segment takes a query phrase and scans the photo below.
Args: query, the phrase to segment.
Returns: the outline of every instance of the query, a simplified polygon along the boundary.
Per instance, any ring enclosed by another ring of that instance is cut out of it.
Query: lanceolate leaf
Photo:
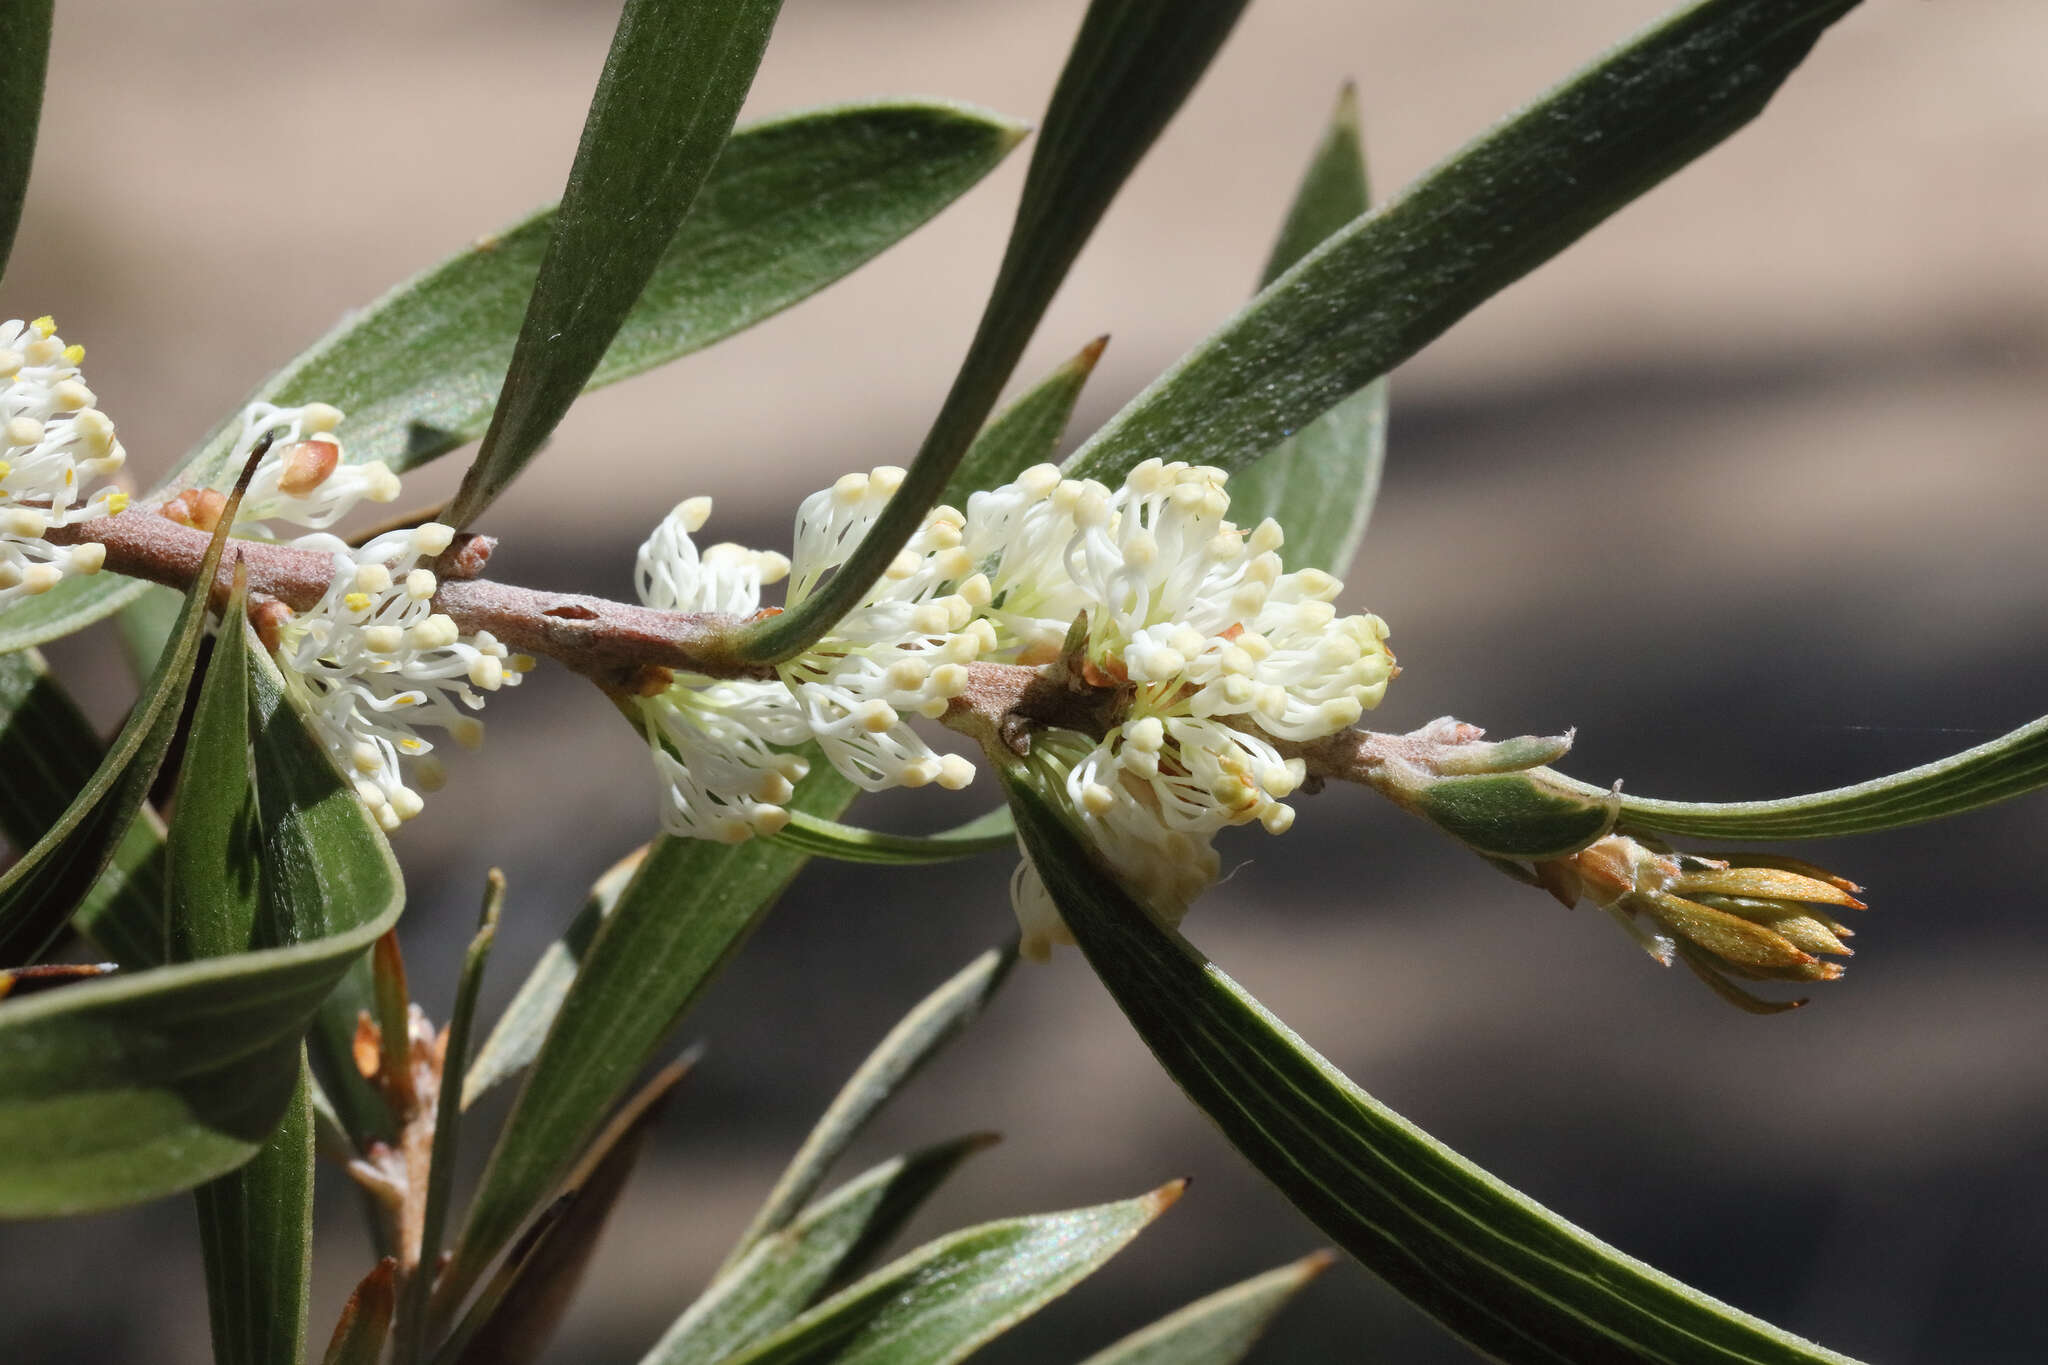
[[[920,1002],[882,1040],[850,1078],[822,1116],[727,1259],[727,1270],[759,1241],[787,1227],[821,1186],[833,1164],[878,1110],[934,1056],[978,1017],[1017,961],[1015,944],[983,953]]]
[[[1382,208],[1327,239],[1132,401],[1077,453],[1072,472],[1113,484],[1147,457],[1192,459],[1236,471],[1412,355],[1487,298],[1533,269],[1753,118],[1827,27],[1856,4],[1854,0],[1704,0],[1667,17],[1458,152]]]
[[[782,0],[626,0],[593,100],[490,427],[445,518],[459,528],[472,522],[538,451],[593,373],[652,276],[725,144],[767,45]]]
[[[0,783],[0,835],[19,849],[38,843],[90,781],[104,754],[99,738],[32,649],[0,655],[0,769],[9,779]],[[164,949],[164,828],[146,805],[118,843],[112,860],[70,922],[114,959],[130,967],[160,963]]]
[[[945,862],[1015,847],[1014,825],[1007,807],[1000,807],[950,830],[927,836],[898,835],[798,814],[776,838],[781,842],[810,854],[851,862],[891,865],[911,865]]]
[[[1027,468],[1053,460],[1082,391],[1110,339],[1102,335],[993,417],[976,437],[939,500],[962,508],[970,494],[1012,481]]]
[[[2030,723],[1985,744],[1924,765],[1854,785],[1806,795],[1770,800],[1718,803],[1668,801],[1621,795],[1619,824],[1629,829],[1673,835],[1743,840],[1783,840],[1832,837],[1897,828],[1952,816],[2048,787],[2048,717]],[[1597,796],[1597,788],[1552,774],[1553,779]]]
[[[221,957],[262,946],[260,869],[263,865],[251,760],[250,664],[245,617],[247,579],[239,566],[193,714],[169,844],[168,952],[173,961]],[[307,1073],[301,1056],[296,1086],[279,1125],[249,1163],[195,1189],[215,1365],[294,1365],[303,1358],[311,1259],[313,1138]]]
[[[973,1135],[892,1160],[871,1169],[812,1206],[786,1228],[758,1244],[712,1283],[644,1358],[641,1365],[714,1365],[787,1323],[826,1290],[858,1273],[966,1157],[994,1143],[992,1135]]]
[[[0,1217],[47,1216],[116,1207],[187,1188],[240,1166],[263,1147],[294,1100],[300,1069],[300,1036],[347,967],[398,917],[403,887],[381,834],[286,700],[281,679],[265,653],[250,650],[251,727],[264,847],[264,924],[278,946],[94,981],[0,1005]]]
[[[461,1104],[466,1108],[491,1087],[524,1069],[538,1052],[595,934],[649,851],[645,845],[614,865],[593,885],[589,897],[560,940],[548,946],[501,1016],[464,1077]]]
[[[49,49],[53,0],[12,0],[0,9],[0,108],[7,111],[6,121],[0,124],[0,274],[4,271],[14,240],[29,178],[38,129]]]
[[[737,950],[805,860],[803,854],[765,839],[734,846],[664,837],[655,842],[587,950],[485,1168],[454,1257],[435,1296],[444,1313],[463,1296],[517,1231],[549,1200],[585,1143],[700,992]],[[835,774],[820,768],[800,785],[792,807],[829,818],[843,810],[854,789]]]
[[[840,105],[769,119],[736,131],[586,387],[609,384],[714,344],[813,294],[895,244],[981,180],[1023,136],[1022,126],[987,111],[942,101],[902,99]],[[555,220],[547,208],[463,250],[355,314],[259,386],[253,397],[287,406],[325,400],[345,410],[346,455],[352,462],[382,460],[400,473],[478,438],[485,432]],[[0,614],[0,653],[68,634],[145,595],[149,584],[104,575],[67,578],[49,593]],[[226,423],[190,457],[179,478],[207,481],[216,476],[234,438]]]
[[[1276,1314],[1335,1259],[1327,1252],[1319,1252],[1204,1298],[1091,1357],[1082,1365],[1234,1365],[1249,1353]]]
[[[1251,1163],[1329,1236],[1441,1323],[1492,1358],[1531,1365],[1709,1365],[1842,1365],[1846,1359],[1739,1312],[1609,1247],[1452,1152],[1368,1096],[1188,944],[1121,890],[1029,774],[1012,767],[1003,775],[1030,853],[1085,956],[1167,1072]]]
[[[314,1144],[307,1072],[301,1060],[295,1089],[278,1126],[249,1163],[196,1189],[195,1200],[205,1272],[215,1365],[296,1365],[304,1359],[310,1283]]]
[[[240,484],[229,499],[186,601],[170,644],[97,770],[47,832],[0,879],[0,965],[31,962],[51,943],[109,865],[124,834],[137,817],[170,744],[196,663],[210,594],[241,493]]]
[[[1124,1246],[1178,1198],[1185,1182],[1176,1182],[1136,1199],[1084,1209],[992,1223],[950,1235],[904,1256],[814,1308],[750,1350],[730,1358],[729,1365],[942,1365],[963,1359],[1085,1278]]]
[[[928,509],[955,480],[956,469],[996,403],[1052,297],[1115,194],[1205,70],[1244,7],[1245,0],[1092,0],[1047,110],[1001,267],[968,353],[900,489],[866,536],[825,585],[799,606],[750,630],[740,643],[743,657],[765,661],[794,655],[819,638],[858,601],[902,548]]]
[[[517,1260],[517,1268],[486,1311],[467,1320],[435,1359],[453,1365],[526,1365],[540,1357],[567,1310],[605,1224],[674,1088],[691,1063],[687,1058],[664,1069],[614,1119],[572,1171],[567,1204]]]
[[[1338,404],[1231,479],[1229,488],[1233,521],[1249,528],[1270,515],[1287,531],[1282,558],[1290,571],[1315,566],[1342,577],[1363,533],[1380,482],[1387,423],[1387,381],[1380,378]],[[1346,84],[1330,126],[1307,171],[1259,285],[1264,288],[1318,244],[1368,211],[1369,195],[1355,89]]]

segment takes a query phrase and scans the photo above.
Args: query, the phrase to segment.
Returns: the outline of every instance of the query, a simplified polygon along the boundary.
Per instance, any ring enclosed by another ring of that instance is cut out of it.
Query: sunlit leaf
[[[994,1222],[953,1234],[908,1254],[808,1311],[766,1340],[730,1359],[730,1365],[942,1365],[963,1359],[1078,1283],[1121,1249],[1178,1198],[1185,1182],[1176,1182],[1136,1199],[1066,1212]]]
[[[1857,784],[1806,795],[1768,800],[1715,803],[1672,801],[1621,795],[1619,824],[1628,829],[1672,835],[1743,840],[1783,840],[1836,837],[1903,827],[1956,815],[2048,787],[2048,717],[2020,727],[1990,742],[1930,763]],[[1597,788],[1549,773],[1567,786],[1602,795]]]
[[[459,528],[471,523],[538,452],[593,373],[652,277],[725,144],[766,48],[782,0],[625,0],[489,428],[444,519]]]
[[[734,846],[664,837],[655,841],[586,950],[486,1166],[436,1303],[446,1304],[464,1296],[517,1231],[548,1202],[584,1145],[681,1017],[755,927],[805,860],[803,854],[765,839]],[[835,774],[820,768],[801,783],[791,807],[829,818],[843,810],[855,789]]]
[[[1387,381],[1380,378],[1329,410],[1230,479],[1231,519],[1250,527],[1271,516],[1287,531],[1281,555],[1287,569],[1318,568],[1343,576],[1366,526],[1378,489],[1384,456],[1387,418]],[[1331,123],[1306,172],[1259,285],[1263,289],[1316,246],[1368,210],[1369,192],[1355,89],[1346,84]]]
[[[1320,1252],[1207,1296],[1091,1357],[1082,1365],[1235,1365],[1251,1351],[1275,1315],[1334,1259],[1330,1253]]]
[[[987,111],[939,100],[897,99],[839,105],[764,120],[736,131],[587,387],[606,385],[710,346],[808,297],[892,246],[979,182],[1023,136],[1020,125]],[[480,437],[487,427],[555,220],[550,207],[483,239],[355,313],[260,385],[252,397],[288,406],[323,400],[346,410],[346,458],[356,463],[381,460],[401,473]],[[49,592],[0,613],[0,653],[61,637],[145,596],[150,585],[103,574],[68,577]],[[216,478],[237,430],[225,424],[191,455],[173,479]]]
[[[1144,458],[1188,459],[1236,471],[1421,349],[1463,316],[1755,117],[1824,30],[1857,0],[1704,0],[1666,17],[1474,141],[1369,216],[1342,230],[1291,268],[1141,393],[1077,452],[1070,471],[1115,485]]]
[[[714,1281],[643,1359],[642,1365],[713,1365],[783,1326],[828,1289],[858,1273],[966,1157],[994,1143],[992,1135],[973,1135],[880,1164],[811,1206],[784,1229],[760,1242]]]
[[[1161,1065],[1251,1164],[1331,1238],[1430,1315],[1487,1356],[1508,1362],[1666,1362],[1670,1365],[1844,1365],[1844,1358],[1731,1308],[1606,1245],[1464,1159],[1374,1100],[1121,889],[1032,774],[1013,764],[1003,774],[1027,848],[1082,952]]]
[[[759,1241],[787,1227],[821,1186],[833,1165],[878,1110],[954,1038],[978,1017],[1017,961],[1015,944],[984,952],[931,993],[897,1023],[854,1072],[817,1123],[726,1260],[727,1270]]]
[[[822,587],[799,605],[750,629],[739,644],[743,658],[771,661],[800,652],[844,616],[901,550],[930,506],[955,482],[956,469],[989,416],[1047,306],[1111,200],[1198,80],[1244,8],[1245,0],[1093,0],[1070,51],[1041,128],[1004,258],[967,354],[901,486],[860,544]]]

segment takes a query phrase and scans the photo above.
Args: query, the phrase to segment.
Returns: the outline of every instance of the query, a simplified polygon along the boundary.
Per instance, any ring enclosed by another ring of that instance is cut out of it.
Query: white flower
[[[968,686],[967,665],[996,644],[995,630],[977,614],[990,603],[991,587],[962,545],[962,516],[942,505],[931,510],[904,549],[856,606],[810,649],[776,666],[778,674],[800,704],[811,733],[838,772],[868,791],[936,784],[954,790],[970,783],[974,768],[959,756],[940,756],[909,726],[908,715],[938,718]],[[885,465],[865,474],[850,474],[800,504],[787,602],[796,606],[853,551],[902,481],[903,470]]]
[[[241,432],[225,464],[224,476],[230,485],[263,435],[273,435],[273,444],[256,469],[237,516],[238,534],[268,535],[261,523],[278,519],[313,530],[325,530],[348,515],[360,502],[391,503],[401,494],[401,481],[383,461],[348,464],[336,429],[345,416],[338,408],[319,402],[288,408],[256,401],[242,413]]]
[[[655,696],[634,699],[664,788],[661,825],[671,835],[732,843],[779,831],[789,819],[785,804],[809,766],[800,756],[782,750],[810,738],[801,709],[781,682],[719,679],[680,671],[670,686]],[[672,509],[640,548],[636,563],[637,590],[644,604],[664,610],[748,615],[759,609],[761,588],[788,575],[788,561],[779,555],[751,551],[734,544],[717,544],[699,554],[692,538],[710,516],[711,500],[693,497]]]
[[[60,548],[45,539],[50,529],[120,512],[128,502],[127,494],[109,486],[86,496],[85,483],[115,473],[126,457],[110,420],[94,406],[95,396],[79,377],[84,348],[62,342],[50,317],[24,324],[19,319],[0,323],[0,610],[23,597],[49,591],[68,573],[92,574],[102,567],[106,551],[95,542]]]
[[[1134,468],[1121,488],[1062,478],[1052,465],[1027,470],[1016,482],[970,498],[963,539],[971,559],[987,571],[1001,653],[1022,663],[1050,663],[1076,619],[1085,613],[1085,633],[1075,665],[1084,683],[1120,694],[1121,718],[1099,741],[1057,729],[1034,736],[1034,754],[1048,754],[1065,774],[1068,797],[1094,844],[1128,887],[1169,923],[1176,923],[1219,871],[1211,840],[1222,827],[1257,821],[1273,834],[1286,831],[1294,816],[1284,801],[1304,780],[1303,764],[1284,759],[1267,736],[1301,742],[1344,730],[1379,701],[1394,671],[1383,622],[1367,614],[1340,617],[1332,604],[1342,585],[1321,570],[1283,571],[1281,528],[1269,518],[1247,533],[1228,521],[1227,475],[1212,468],[1149,460]],[[1045,927],[1049,900],[1028,865],[1013,880],[1013,900],[1029,946],[1065,940]]]
[[[294,543],[332,553],[335,574],[321,602],[281,624],[276,655],[285,677],[333,758],[355,781],[357,792],[386,830],[419,813],[422,799],[404,780],[407,760],[420,787],[434,791],[444,778],[437,760],[428,756],[434,746],[418,733],[421,726],[444,728],[466,749],[482,744],[483,723],[467,713],[483,707],[483,695],[517,683],[533,660],[513,655],[486,631],[464,635],[449,616],[433,611],[436,576],[419,562],[441,554],[453,542],[453,528],[433,522],[409,530],[390,532],[354,549],[334,536],[314,534]]]

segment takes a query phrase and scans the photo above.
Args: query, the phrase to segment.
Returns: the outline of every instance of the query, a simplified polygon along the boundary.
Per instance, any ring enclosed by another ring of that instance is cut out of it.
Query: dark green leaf
[[[486,1167],[436,1302],[445,1305],[462,1298],[517,1231],[550,1199],[576,1155],[703,988],[732,956],[804,862],[804,855],[765,839],[734,846],[664,837],[655,842],[585,953]],[[843,810],[855,789],[822,768],[801,783],[791,807],[829,818]]]
[[[229,501],[181,612],[172,642],[95,772],[49,829],[0,879],[0,966],[32,961],[48,947],[109,865],[124,835],[137,818],[172,739],[197,660],[211,592],[227,540],[227,531],[253,463],[253,459]]]
[[[10,257],[30,175],[37,136],[49,50],[53,0],[12,0],[0,8],[0,106],[9,112],[4,125],[0,125],[0,274]]]
[[[1845,1358],[1747,1316],[1609,1247],[1447,1149],[1359,1089],[1178,935],[1158,922],[1098,866],[1089,847],[1028,773],[1012,766],[1003,773],[1028,849],[1083,953],[1162,1066],[1248,1160],[1324,1232],[1438,1321],[1491,1358],[1548,1365],[1736,1365],[1843,1365]]]
[[[1089,1358],[1083,1365],[1234,1365],[1249,1353],[1273,1318],[1303,1288],[1333,1262],[1331,1253],[1318,1252],[1195,1302]]]
[[[94,775],[104,753],[99,738],[33,649],[0,655],[0,767],[10,778],[0,784],[0,834],[18,848],[28,848],[44,837]],[[72,917],[72,924],[114,959],[129,967],[160,964],[165,944],[163,825],[146,805],[118,843],[112,861]]]
[[[593,886],[588,898],[562,938],[547,948],[497,1022],[464,1078],[461,1103],[466,1108],[493,1086],[524,1069],[537,1054],[595,934],[649,851],[645,845],[611,867]]]
[[[1854,785],[1805,795],[1771,800],[1719,803],[1669,801],[1621,795],[1620,822],[1624,828],[1673,835],[1744,840],[1781,840],[1834,837],[1892,829],[1949,817],[2048,787],[2048,717],[2030,723],[1985,744],[1924,765]],[[1569,788],[1592,793],[1599,789],[1552,774]]]
[[[855,1071],[819,1120],[724,1264],[727,1270],[761,1240],[783,1229],[793,1220],[822,1185],[830,1169],[876,1112],[951,1040],[978,1018],[1017,960],[1015,944],[984,952],[926,997],[898,1022]]]
[[[851,862],[890,865],[916,865],[950,861],[1015,847],[1014,825],[1006,807],[999,807],[959,826],[930,836],[897,835],[795,813],[789,825],[776,837],[779,842],[813,855]]]
[[[1024,135],[1020,125],[983,110],[941,101],[904,99],[846,104],[771,119],[737,130],[588,386],[606,385],[714,344],[811,295],[891,247],[981,180]],[[548,208],[477,243],[362,309],[259,386],[253,397],[288,406],[324,400],[344,409],[347,458],[354,462],[381,460],[402,473],[484,434],[556,217]],[[146,594],[150,585],[106,574],[71,578],[0,616],[0,653],[72,633]],[[226,424],[192,454],[178,477],[199,482],[217,477],[239,425]]]
[[[1820,36],[1856,0],[1704,0],[1662,20],[1461,150],[1386,205],[1326,240],[1140,394],[1076,453],[1071,472],[1114,484],[1145,458],[1188,459],[1236,471],[1415,353],[1483,301],[1521,277],[1753,118]]]
[[[1105,335],[1092,342],[988,421],[967,451],[939,501],[962,507],[970,494],[1012,481],[1027,468],[1052,461],[1083,389],[1110,339]]]
[[[956,469],[994,406],[1052,297],[1115,194],[1205,70],[1244,7],[1245,0],[1093,0],[1070,52],[1043,123],[1005,255],[973,341],[935,420],[898,491],[858,546],[821,588],[796,607],[751,628],[739,641],[743,658],[772,661],[801,652],[855,606],[904,545],[934,501],[955,482]]]
[[[467,949],[447,1027],[428,1171],[428,1188],[422,1216],[420,1241],[422,1266],[437,1266],[442,1251],[458,1156],[462,1117],[461,1104],[469,1045],[484,968],[495,938],[505,891],[503,873],[494,868],[489,872],[479,928]],[[405,1279],[398,1313],[399,1339],[393,1351],[394,1365],[406,1365],[419,1358],[426,1341],[426,1304],[431,1275],[424,1270]]]
[[[254,755],[265,850],[265,922],[279,947],[116,976],[0,1006],[0,1217],[47,1216],[116,1207],[187,1188],[240,1166],[268,1141],[298,1089],[301,1034],[345,970],[399,916],[403,887],[382,836],[284,697],[283,682],[265,653],[250,651]]]
[[[942,1365],[962,1359],[1077,1284],[1115,1254],[1179,1197],[1185,1182],[1175,1182],[1136,1199],[1084,1209],[991,1223],[953,1234],[910,1253],[807,1312],[768,1339],[730,1360],[729,1365]]]
[[[787,1228],[755,1245],[747,1255],[718,1277],[662,1337],[640,1365],[714,1365],[786,1324],[830,1287],[858,1273],[966,1157],[994,1143],[993,1135],[973,1135],[882,1163],[811,1206]]]
[[[1341,577],[1347,570],[1376,498],[1383,463],[1387,416],[1387,384],[1383,378],[1341,402],[1232,478],[1229,488],[1233,520],[1251,527],[1267,516],[1276,519],[1287,532],[1282,556],[1288,570],[1317,567]],[[1330,126],[1305,175],[1259,285],[1263,289],[1317,245],[1367,211],[1370,198],[1354,87],[1345,85]]]
[[[674,1088],[695,1058],[687,1057],[665,1068],[613,1119],[572,1170],[562,1208],[510,1262],[514,1270],[482,1298],[434,1359],[439,1365],[525,1365],[541,1356],[567,1308],[604,1226]]]
[[[474,520],[538,452],[595,370],[654,274],[728,138],[767,45],[782,0],[626,0],[595,93],[491,423],[444,519],[460,529]]]
[[[360,1283],[344,1307],[323,1360],[323,1365],[378,1365],[390,1327],[395,1306],[396,1259],[385,1257]]]
[[[215,1365],[295,1365],[304,1360],[312,1247],[313,1139],[307,1074],[301,1061],[297,1085],[278,1127],[246,1165],[195,1190]]]
[[[268,944],[257,941],[262,895],[259,884],[260,842],[251,759],[251,717],[246,616],[247,574],[238,563],[234,584],[201,686],[179,776],[176,811],[167,842],[167,961],[187,961],[244,952]]]

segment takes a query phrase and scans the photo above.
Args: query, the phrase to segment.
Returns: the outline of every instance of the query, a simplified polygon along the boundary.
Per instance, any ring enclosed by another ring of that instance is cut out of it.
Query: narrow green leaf
[[[225,957],[263,946],[260,834],[252,768],[246,571],[238,560],[230,593],[192,717],[167,851],[168,881],[167,952],[170,961]],[[278,1126],[247,1164],[194,1190],[216,1365],[266,1365],[303,1360],[311,1261],[312,1137],[310,1089],[302,1052],[294,1090]]]
[[[1014,825],[1007,807],[1000,807],[956,827],[927,837],[891,834],[797,813],[793,814],[791,822],[775,839],[810,854],[850,862],[889,865],[917,865],[951,861],[1015,847]]]
[[[1246,0],[1092,0],[1051,99],[997,279],[956,377],[900,488],[858,546],[821,588],[796,607],[750,628],[739,640],[740,656],[755,661],[779,660],[801,652],[855,606],[903,547],[933,502],[955,482],[956,469],[992,410],[1052,297],[1115,194],[1198,80],[1238,18]]]
[[[347,968],[399,916],[403,885],[381,834],[289,704],[283,682],[265,653],[249,651],[255,767],[264,840],[265,931],[283,946],[121,975],[0,1005],[0,1218],[49,1216],[113,1208],[188,1188],[242,1165],[267,1142],[298,1091],[301,1034]]]
[[[654,274],[729,136],[767,45],[782,0],[626,0],[589,112],[490,427],[444,519],[459,528],[469,525],[537,453],[588,381]]]
[[[979,182],[1023,136],[1022,126],[987,111],[939,100],[900,99],[845,104],[771,118],[736,131],[587,387],[610,384],[712,345],[808,297],[891,247]],[[382,461],[401,473],[480,437],[487,427],[551,233],[556,211],[549,207],[478,242],[346,318],[336,329],[261,384],[252,397],[286,406],[324,400],[346,410],[346,457],[352,462]],[[71,578],[0,616],[0,654],[68,634],[146,595],[149,585],[106,574]],[[175,478],[206,483],[217,477],[239,427],[226,422],[189,457]]]
[[[344,1307],[323,1359],[323,1365],[378,1365],[391,1324],[395,1303],[396,1259],[386,1256],[360,1283]]]
[[[505,891],[505,879],[495,867],[489,872],[479,927],[466,952],[447,1029],[428,1171],[428,1188],[421,1224],[421,1269],[405,1279],[398,1310],[399,1338],[393,1350],[394,1365],[406,1365],[419,1358],[426,1341],[426,1308],[432,1273],[442,1252],[458,1154],[462,1115],[460,1103],[474,1017],[484,969],[495,939]]]
[[[706,985],[732,956],[804,862],[804,854],[764,839],[730,847],[698,840],[657,839],[585,953],[482,1176],[454,1255],[435,1296],[443,1315],[464,1297],[516,1232],[545,1204],[596,1127]],[[855,789],[822,767],[801,783],[791,808],[830,818],[844,809]]]
[[[1082,391],[1108,343],[1107,335],[1097,338],[990,419],[967,450],[939,501],[961,507],[972,493],[1005,484],[1036,464],[1052,462]]]
[[[694,1061],[694,1053],[665,1068],[628,1103],[580,1159],[570,1178],[560,1213],[547,1221],[541,1233],[512,1260],[515,1270],[465,1320],[435,1358],[436,1365],[527,1365],[542,1354],[568,1307],[603,1228],[675,1086]]]
[[[465,1109],[493,1086],[523,1070],[537,1054],[596,932],[649,851],[644,845],[608,869],[593,886],[587,900],[561,939],[549,945],[501,1016],[464,1077],[461,1102]]]
[[[1089,440],[1069,463],[1073,474],[1114,484],[1146,457],[1196,459],[1234,472],[1416,352],[1483,301],[1521,277],[1753,118],[1830,24],[1857,0],[1703,0],[1668,16],[1462,149],[1382,208],[1326,240],[1168,370]]]
[[[0,8],[0,107],[8,111],[7,121],[0,128],[0,274],[4,272],[16,234],[28,184],[39,125],[50,42],[53,0],[13,0]]]
[[[183,961],[234,954],[268,944],[258,943],[260,843],[250,749],[250,718],[246,611],[247,580],[245,568],[237,562],[234,584],[200,689],[178,781],[176,811],[167,842],[167,961]]]
[[[1952,816],[2033,792],[2048,785],[2048,718],[2039,719],[1962,753],[1869,781],[1807,795],[1767,800],[1720,803],[1679,802],[1621,795],[1619,824],[1627,829],[1683,836],[1745,840],[1784,840],[1833,837],[1898,828]],[[1551,773],[1549,778],[1575,790],[1600,794],[1600,789]]]
[[[1282,558],[1290,571],[1315,566],[1342,577],[1364,532],[1381,478],[1387,419],[1387,382],[1381,378],[1338,404],[1233,477],[1229,487],[1233,520],[1250,527],[1270,515],[1287,531]],[[1355,88],[1346,83],[1329,127],[1309,166],[1260,281],[1263,289],[1321,242],[1369,210],[1369,192]]]
[[[1443,1325],[1491,1358],[1547,1365],[1664,1362],[1674,1365],[1844,1365],[1844,1358],[1722,1304],[1603,1243],[1466,1161],[1367,1095],[1119,887],[1032,775],[1013,765],[1002,774],[1030,854],[1087,960],[1163,1067],[1252,1164],[1325,1233]]]
[[[136,820],[170,744],[196,663],[210,595],[227,540],[226,532],[256,461],[252,458],[230,498],[186,600],[172,642],[96,771],[46,833],[0,878],[0,964],[31,962],[48,947],[109,865],[129,826]]]
[[[248,1163],[194,1191],[205,1272],[213,1354],[216,1365],[297,1365],[304,1360],[310,1284],[314,1150],[308,1076],[302,1061],[281,1123]]]
[[[724,1268],[728,1270],[761,1240],[787,1227],[822,1185],[830,1169],[876,1112],[951,1040],[977,1019],[1018,959],[1015,943],[982,953],[926,997],[898,1022],[855,1071],[819,1120],[728,1257]]]
[[[1068,1290],[1103,1264],[1177,1200],[1186,1182],[1177,1181],[1136,1199],[1071,1211],[990,1223],[950,1235],[904,1256],[802,1315],[771,1337],[728,1361],[730,1365],[942,1365],[963,1359]]]
[[[28,848],[42,839],[91,780],[104,755],[100,739],[33,649],[0,655],[0,767],[10,778],[0,784],[0,835],[18,848]],[[117,844],[112,861],[72,917],[72,924],[112,958],[129,967],[159,964],[164,950],[164,827],[147,805]]]
[[[741,1260],[719,1276],[661,1338],[640,1365],[714,1365],[788,1323],[830,1287],[855,1276],[966,1157],[993,1144],[994,1136],[979,1133],[879,1164],[805,1210],[789,1227],[755,1245]]]
[[[1089,1358],[1083,1365],[1234,1365],[1248,1355],[1276,1314],[1335,1259],[1329,1252],[1319,1252],[1203,1298]]]
[[[160,657],[171,636],[182,598],[174,589],[147,583],[144,591],[115,614],[115,618],[124,653],[138,681],[145,679]]]

